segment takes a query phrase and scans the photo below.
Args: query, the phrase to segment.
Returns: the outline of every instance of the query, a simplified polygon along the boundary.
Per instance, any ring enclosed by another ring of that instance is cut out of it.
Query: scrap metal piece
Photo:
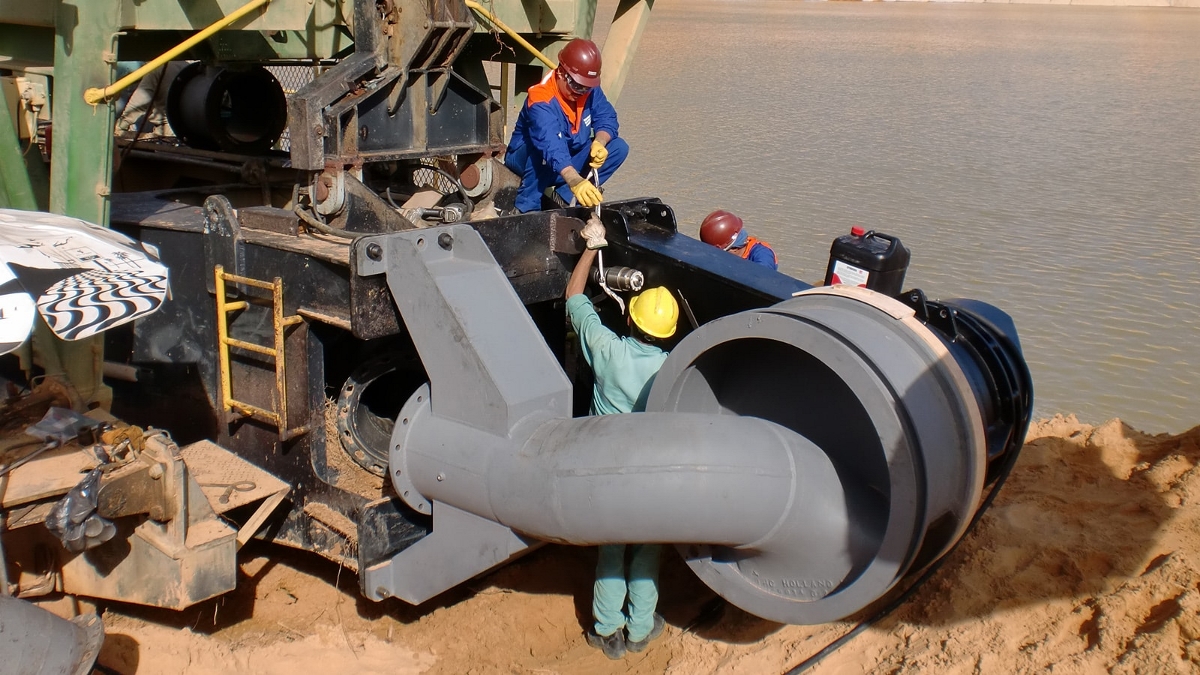
[[[67,593],[177,609],[181,609],[233,589],[236,584],[237,532],[218,517],[184,461],[179,447],[162,431],[146,436],[144,453],[139,459],[147,463],[147,477],[155,464],[163,469],[159,478],[149,478],[163,483],[162,489],[169,498],[169,510],[160,521],[149,519],[139,521],[136,516],[117,520],[117,536],[83,555],[63,552],[61,558],[62,590]]]

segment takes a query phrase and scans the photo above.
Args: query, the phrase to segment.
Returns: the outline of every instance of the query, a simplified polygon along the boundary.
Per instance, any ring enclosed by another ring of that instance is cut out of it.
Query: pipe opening
[[[396,354],[387,354],[370,360],[352,372],[344,384],[339,397],[337,413],[338,434],[343,448],[355,463],[376,475],[383,476],[387,473],[390,440],[401,409],[410,394],[428,379],[422,370],[406,367],[403,357]]]
[[[168,95],[167,114],[169,123],[176,136],[193,148],[240,153],[255,153],[270,149],[280,137],[287,123],[286,98],[281,86],[272,74],[260,65],[239,69],[214,66],[196,62],[184,68],[171,85]]]
[[[764,338],[733,339],[708,349],[685,370],[674,392],[677,396],[676,412],[708,412],[762,418],[790,429],[818,446],[830,458],[846,492],[848,518],[845,532],[851,567],[833,592],[853,582],[879,553],[888,521],[891,486],[885,452],[880,437],[865,406],[848,384],[822,361],[795,346]],[[710,549],[714,560],[737,561],[754,557],[752,552]]]

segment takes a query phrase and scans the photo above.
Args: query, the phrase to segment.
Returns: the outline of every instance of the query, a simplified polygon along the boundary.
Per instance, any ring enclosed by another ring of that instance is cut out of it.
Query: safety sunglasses
[[[570,90],[575,93],[581,95],[590,91],[591,87],[578,83],[569,75],[564,72],[560,75],[567,85]]]

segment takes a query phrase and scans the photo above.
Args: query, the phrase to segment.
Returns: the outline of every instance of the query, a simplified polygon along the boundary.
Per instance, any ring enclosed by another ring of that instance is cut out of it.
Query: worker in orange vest
[[[700,230],[700,239],[706,243],[730,252],[740,257],[777,271],[778,265],[776,254],[768,244],[749,235],[744,228],[743,220],[735,214],[725,210],[716,210],[704,218]]]
[[[573,39],[559,53],[559,65],[538,84],[528,89],[526,101],[517,118],[505,158],[505,165],[521,178],[514,207],[522,213],[540,209],[565,207],[573,201],[590,209],[604,200],[599,188],[621,165],[628,155],[629,145],[617,135],[619,126],[616,112],[599,85],[602,59],[599,48],[591,40]]]

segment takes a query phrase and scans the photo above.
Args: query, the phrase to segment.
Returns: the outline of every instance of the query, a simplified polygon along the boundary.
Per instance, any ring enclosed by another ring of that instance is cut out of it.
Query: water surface
[[[734,211],[779,253],[782,272],[813,283],[823,278],[831,240],[858,224],[900,237],[913,253],[905,288],[920,287],[933,298],[970,297],[996,304],[1013,315],[1034,377],[1037,417],[1070,412],[1093,424],[1115,416],[1149,432],[1180,431],[1200,423],[1200,330],[1200,10],[991,4],[811,3],[784,1],[658,0],[618,106],[622,133],[634,148],[629,161],[607,186],[609,198],[658,195],[674,207],[684,231],[695,236],[702,216],[718,207]]]

